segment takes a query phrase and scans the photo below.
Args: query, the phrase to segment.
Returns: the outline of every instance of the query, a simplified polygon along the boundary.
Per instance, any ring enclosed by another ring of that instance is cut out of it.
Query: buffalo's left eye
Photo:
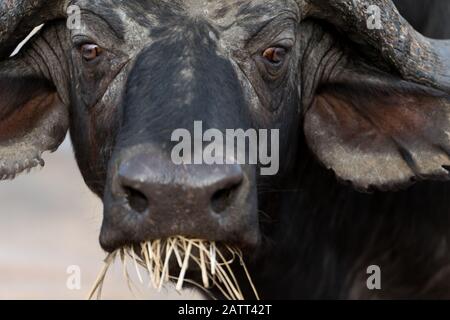
[[[83,59],[88,62],[91,61],[95,60],[97,57],[101,55],[102,51],[102,50],[98,45],[94,44],[83,44],[80,49]]]
[[[277,65],[281,64],[284,60],[285,59],[287,54],[287,50],[285,48],[281,47],[270,47],[265,50],[262,55],[266,60],[272,64]]]

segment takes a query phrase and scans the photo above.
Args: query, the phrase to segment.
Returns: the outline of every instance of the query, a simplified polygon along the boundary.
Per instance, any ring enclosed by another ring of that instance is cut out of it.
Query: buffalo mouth
[[[152,287],[160,290],[165,283],[172,282],[176,283],[176,290],[181,290],[184,285],[197,288],[211,298],[216,299],[218,293],[222,298],[230,300],[260,299],[244,261],[242,250],[234,246],[214,241],[187,238],[182,236],[176,236],[165,239],[150,240],[133,245],[124,246],[108,254],[104,261],[105,263],[96,280],[87,299],[101,298],[103,284],[109,267],[119,258],[122,263],[123,273],[130,288],[131,280],[127,268],[127,260],[130,260],[140,282],[148,281]],[[244,296],[241,286],[242,278],[235,275],[235,269],[240,266],[254,296],[250,297]]]

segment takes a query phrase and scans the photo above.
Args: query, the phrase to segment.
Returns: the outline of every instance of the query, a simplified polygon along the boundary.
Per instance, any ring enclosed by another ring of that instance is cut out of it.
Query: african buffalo
[[[276,298],[450,298],[450,185],[444,182],[450,179],[450,42],[427,39],[416,31],[400,16],[391,0],[175,0],[46,0],[8,0],[0,2],[0,176],[5,180],[42,163],[42,152],[56,150],[70,129],[76,159],[88,187],[104,201],[104,218],[99,242],[106,251],[152,239],[162,239],[177,235],[229,244],[241,248],[260,296],[265,299]],[[261,175],[257,165],[219,164],[176,165],[171,159],[172,133],[181,128],[192,132],[195,121],[201,121],[205,129],[279,129],[280,168],[276,175]],[[44,22],[42,30],[14,57],[9,55],[32,28]],[[372,265],[380,269],[381,287],[366,286]],[[69,23],[72,18],[69,4],[81,10],[80,26],[74,27]],[[380,10],[380,28],[368,26],[373,6]],[[240,269],[235,271],[238,278],[245,277]]]

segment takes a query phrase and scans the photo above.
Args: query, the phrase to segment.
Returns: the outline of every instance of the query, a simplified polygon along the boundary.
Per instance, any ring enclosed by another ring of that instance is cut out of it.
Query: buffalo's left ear
[[[351,182],[358,190],[368,190],[372,189],[391,190],[408,185],[416,180],[434,179],[445,180],[449,179],[450,161],[450,95],[440,91],[402,80],[397,77],[367,68],[344,71],[320,87],[312,104],[305,115],[305,132],[307,141],[311,149],[326,167],[333,170],[340,179]]]
[[[0,179],[10,179],[22,172],[44,163],[41,156],[44,151],[55,151],[65,137],[69,124],[68,109],[61,101],[53,84],[44,78],[33,74],[23,75],[19,71],[8,72],[7,68],[0,68]]]

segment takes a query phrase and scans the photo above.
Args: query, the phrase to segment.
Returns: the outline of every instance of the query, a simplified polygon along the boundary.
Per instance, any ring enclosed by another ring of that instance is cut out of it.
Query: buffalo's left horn
[[[370,45],[377,49],[379,53],[397,69],[404,79],[431,86],[450,93],[450,41],[428,39],[418,32],[400,15],[392,0],[299,0],[301,6],[307,16],[329,21],[351,35],[355,35],[358,39],[362,39]],[[381,21],[381,28],[369,28],[367,22],[371,15],[371,9],[379,10]]]

